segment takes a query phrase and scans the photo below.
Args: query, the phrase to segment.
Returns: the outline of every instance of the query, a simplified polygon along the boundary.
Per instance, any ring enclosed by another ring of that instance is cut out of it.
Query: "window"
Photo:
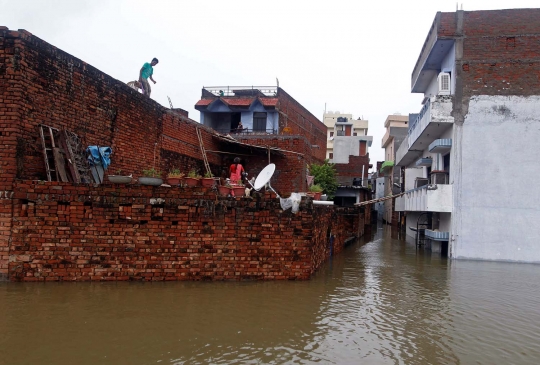
[[[334,136],[334,132],[330,132],[330,137],[333,137]]]
[[[267,113],[263,112],[254,112],[253,115],[253,130],[256,132],[265,132],[266,130]]]
[[[354,131],[353,136],[357,136],[357,133],[355,132]]]
[[[329,159],[333,159],[333,153],[329,153]]]

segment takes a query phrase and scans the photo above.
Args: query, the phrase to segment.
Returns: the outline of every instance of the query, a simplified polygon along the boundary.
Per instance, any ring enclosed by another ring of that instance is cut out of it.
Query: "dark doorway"
[[[450,153],[447,154],[443,156],[443,160],[444,172],[445,170],[448,174],[449,177],[450,172]]]
[[[241,113],[237,112],[238,113],[232,113],[231,116],[231,132],[236,132],[238,128],[238,126],[241,120]]]

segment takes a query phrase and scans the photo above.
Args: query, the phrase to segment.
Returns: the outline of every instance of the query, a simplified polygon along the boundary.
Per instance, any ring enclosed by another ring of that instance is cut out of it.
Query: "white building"
[[[327,128],[327,147],[326,158],[335,163],[348,163],[348,155],[359,156],[359,152],[358,141],[365,141],[364,145],[365,149],[361,153],[367,154],[372,143],[373,137],[368,135],[368,120],[357,119],[353,119],[352,114],[345,114],[338,112],[329,111],[323,115],[323,122]],[[346,137],[356,137],[354,138],[344,138]]]
[[[425,94],[419,114],[410,115],[408,134],[396,153],[396,164],[406,167],[404,179],[406,194],[395,201],[396,209],[407,213],[407,234],[412,236],[418,220],[426,221],[426,236],[431,239],[435,250],[448,248],[450,257],[458,259],[472,259],[529,262],[540,262],[540,178],[540,149],[535,147],[540,139],[540,79],[530,77],[532,69],[540,69],[540,52],[530,53],[530,46],[538,50],[538,43],[531,33],[540,32],[540,9],[513,9],[505,10],[445,13],[437,14],[412,74],[412,92]],[[521,31],[512,24],[534,24],[535,30]]]

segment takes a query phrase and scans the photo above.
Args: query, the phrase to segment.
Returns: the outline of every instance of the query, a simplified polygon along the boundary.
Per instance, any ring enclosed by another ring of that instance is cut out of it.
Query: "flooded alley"
[[[0,364],[281,364],[288,363],[311,364],[536,364],[540,355],[540,314],[539,265],[447,260],[416,249],[414,245],[403,241],[386,229],[378,228],[371,237],[348,246],[343,253],[330,260],[308,281],[247,282],[73,283],[0,283]]]

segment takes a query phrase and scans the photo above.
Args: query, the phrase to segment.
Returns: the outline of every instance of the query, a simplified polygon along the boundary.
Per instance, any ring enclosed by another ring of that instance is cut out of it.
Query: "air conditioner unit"
[[[337,136],[345,136],[345,131],[337,131]]]
[[[431,183],[432,184],[448,184],[448,172],[442,171],[438,171],[436,172],[432,172],[430,177]]]
[[[418,187],[424,186],[429,184],[429,182],[428,178],[423,178],[417,177],[415,180],[415,188],[420,188]]]
[[[438,76],[438,95],[450,95],[450,74],[445,72],[441,72]]]

